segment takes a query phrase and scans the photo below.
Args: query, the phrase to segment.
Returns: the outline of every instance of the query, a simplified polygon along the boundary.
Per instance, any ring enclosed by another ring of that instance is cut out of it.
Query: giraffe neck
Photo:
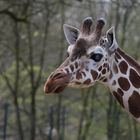
[[[124,107],[126,111],[130,113],[136,120],[140,122],[140,66],[136,61],[126,54],[120,49],[117,49],[116,54],[115,52],[114,59],[115,61],[112,62],[112,67],[110,73],[109,80],[109,87],[113,95],[121,105],[123,107]]]

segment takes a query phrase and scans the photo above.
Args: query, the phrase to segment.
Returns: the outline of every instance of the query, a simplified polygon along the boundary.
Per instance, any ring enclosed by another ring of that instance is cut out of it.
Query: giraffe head
[[[64,90],[65,87],[73,87],[80,88],[92,86],[97,81],[107,82],[108,77],[110,73],[110,61],[112,54],[114,54],[115,50],[117,49],[117,45],[115,37],[114,29],[113,27],[111,28],[107,31],[105,36],[102,36],[102,30],[105,23],[104,19],[98,19],[96,23],[96,25],[94,31],[92,25],[93,23],[92,18],[88,17],[89,18],[84,19],[81,25],[81,26],[80,30],[74,27],[65,24],[64,27],[64,32],[66,39],[69,44],[69,46],[67,50],[68,55],[66,59],[48,78],[44,87],[44,91],[47,93],[58,93]]]

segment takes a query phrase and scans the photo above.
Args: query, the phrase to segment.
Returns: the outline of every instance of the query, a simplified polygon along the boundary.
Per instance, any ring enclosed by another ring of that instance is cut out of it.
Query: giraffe
[[[131,57],[124,52],[118,45],[115,35],[115,30],[113,26],[102,36],[102,30],[105,24],[105,20],[101,18],[97,20],[95,27],[93,29],[93,21],[91,17],[89,17],[84,19],[81,25],[80,30],[74,27],[66,24],[64,24],[64,32],[66,39],[69,44],[67,51],[67,57],[65,61],[52,73],[51,73],[46,82],[44,88],[45,93],[49,94],[50,93],[59,93],[63,91],[66,87],[83,88],[89,87],[95,84],[95,82],[100,82],[109,88],[111,92],[114,97],[119,103],[136,121],[140,122],[140,65]]]

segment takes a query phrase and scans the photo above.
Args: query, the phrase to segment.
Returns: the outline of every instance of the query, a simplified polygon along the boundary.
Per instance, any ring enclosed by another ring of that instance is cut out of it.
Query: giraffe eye
[[[103,55],[99,53],[92,53],[90,57],[90,59],[95,60],[93,61],[98,62],[102,59]]]

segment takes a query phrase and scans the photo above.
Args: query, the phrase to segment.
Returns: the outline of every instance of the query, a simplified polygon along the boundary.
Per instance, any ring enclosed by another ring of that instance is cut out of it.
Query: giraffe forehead
[[[102,47],[97,44],[91,39],[84,37],[86,38],[79,38],[75,44],[76,45],[71,45],[69,46],[68,51],[69,52],[73,54],[73,57],[78,56],[76,57],[80,56],[80,57],[84,55],[89,54],[92,52],[99,53],[104,53],[104,51],[103,47]]]
[[[93,34],[91,35],[85,36],[81,35],[79,36],[74,45],[70,45],[70,48],[74,47],[75,48],[81,48],[82,51],[82,48],[87,48],[88,50],[89,47],[97,45],[98,43],[95,37],[95,34]]]
[[[79,38],[76,42],[74,46],[73,45],[72,53],[72,57],[75,58],[80,57],[84,55],[86,55],[87,49],[91,46],[89,41],[85,38]]]

